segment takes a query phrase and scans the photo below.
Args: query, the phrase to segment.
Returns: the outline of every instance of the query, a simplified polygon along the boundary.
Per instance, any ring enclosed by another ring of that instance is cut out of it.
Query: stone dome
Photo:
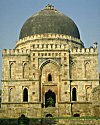
[[[80,36],[79,31],[75,23],[74,23],[72,19],[71,19],[67,16],[61,13],[55,9],[54,8],[54,7],[48,4],[45,8],[36,14],[32,16],[27,20],[26,21],[22,27],[21,31],[20,32],[19,39],[23,39],[22,38],[36,34],[54,33],[59,34],[63,34],[67,35],[80,39]]]

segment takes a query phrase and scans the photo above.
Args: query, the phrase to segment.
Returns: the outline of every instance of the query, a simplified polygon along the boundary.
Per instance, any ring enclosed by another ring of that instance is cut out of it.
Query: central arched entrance
[[[56,96],[55,93],[50,90],[49,91],[45,93],[45,107],[55,107],[56,100]]]

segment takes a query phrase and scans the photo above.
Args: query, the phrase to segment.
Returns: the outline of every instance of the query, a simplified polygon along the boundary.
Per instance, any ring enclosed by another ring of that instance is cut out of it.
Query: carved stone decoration
[[[39,58],[38,61],[39,64],[38,64],[40,68],[40,66],[43,62],[50,61],[48,62],[53,61],[57,63],[57,64],[61,65],[61,58]]]

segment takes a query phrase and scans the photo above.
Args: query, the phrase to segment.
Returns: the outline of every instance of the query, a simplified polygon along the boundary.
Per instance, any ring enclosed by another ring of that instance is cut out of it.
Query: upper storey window
[[[23,102],[28,102],[28,89],[26,87],[23,91]]]
[[[52,75],[50,74],[48,74],[48,81],[52,81]]]

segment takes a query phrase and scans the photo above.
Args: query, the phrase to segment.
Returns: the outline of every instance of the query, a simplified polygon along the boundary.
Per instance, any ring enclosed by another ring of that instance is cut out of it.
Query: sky
[[[2,66],[2,49],[14,49],[16,42],[19,38],[19,34],[22,26],[27,19],[32,15],[38,12],[42,9],[48,4],[50,4],[52,5],[58,10],[64,14],[68,16],[75,22],[78,27],[81,37],[81,39],[84,43],[85,47],[88,48],[91,46],[93,46],[93,43],[96,42],[98,43],[98,52],[100,52],[100,0],[0,0],[0,82],[2,78],[2,72],[1,74]],[[100,67],[100,54],[99,56],[99,67]],[[1,88],[1,81],[0,83],[0,90]],[[99,68],[99,72],[100,72],[100,68]]]

